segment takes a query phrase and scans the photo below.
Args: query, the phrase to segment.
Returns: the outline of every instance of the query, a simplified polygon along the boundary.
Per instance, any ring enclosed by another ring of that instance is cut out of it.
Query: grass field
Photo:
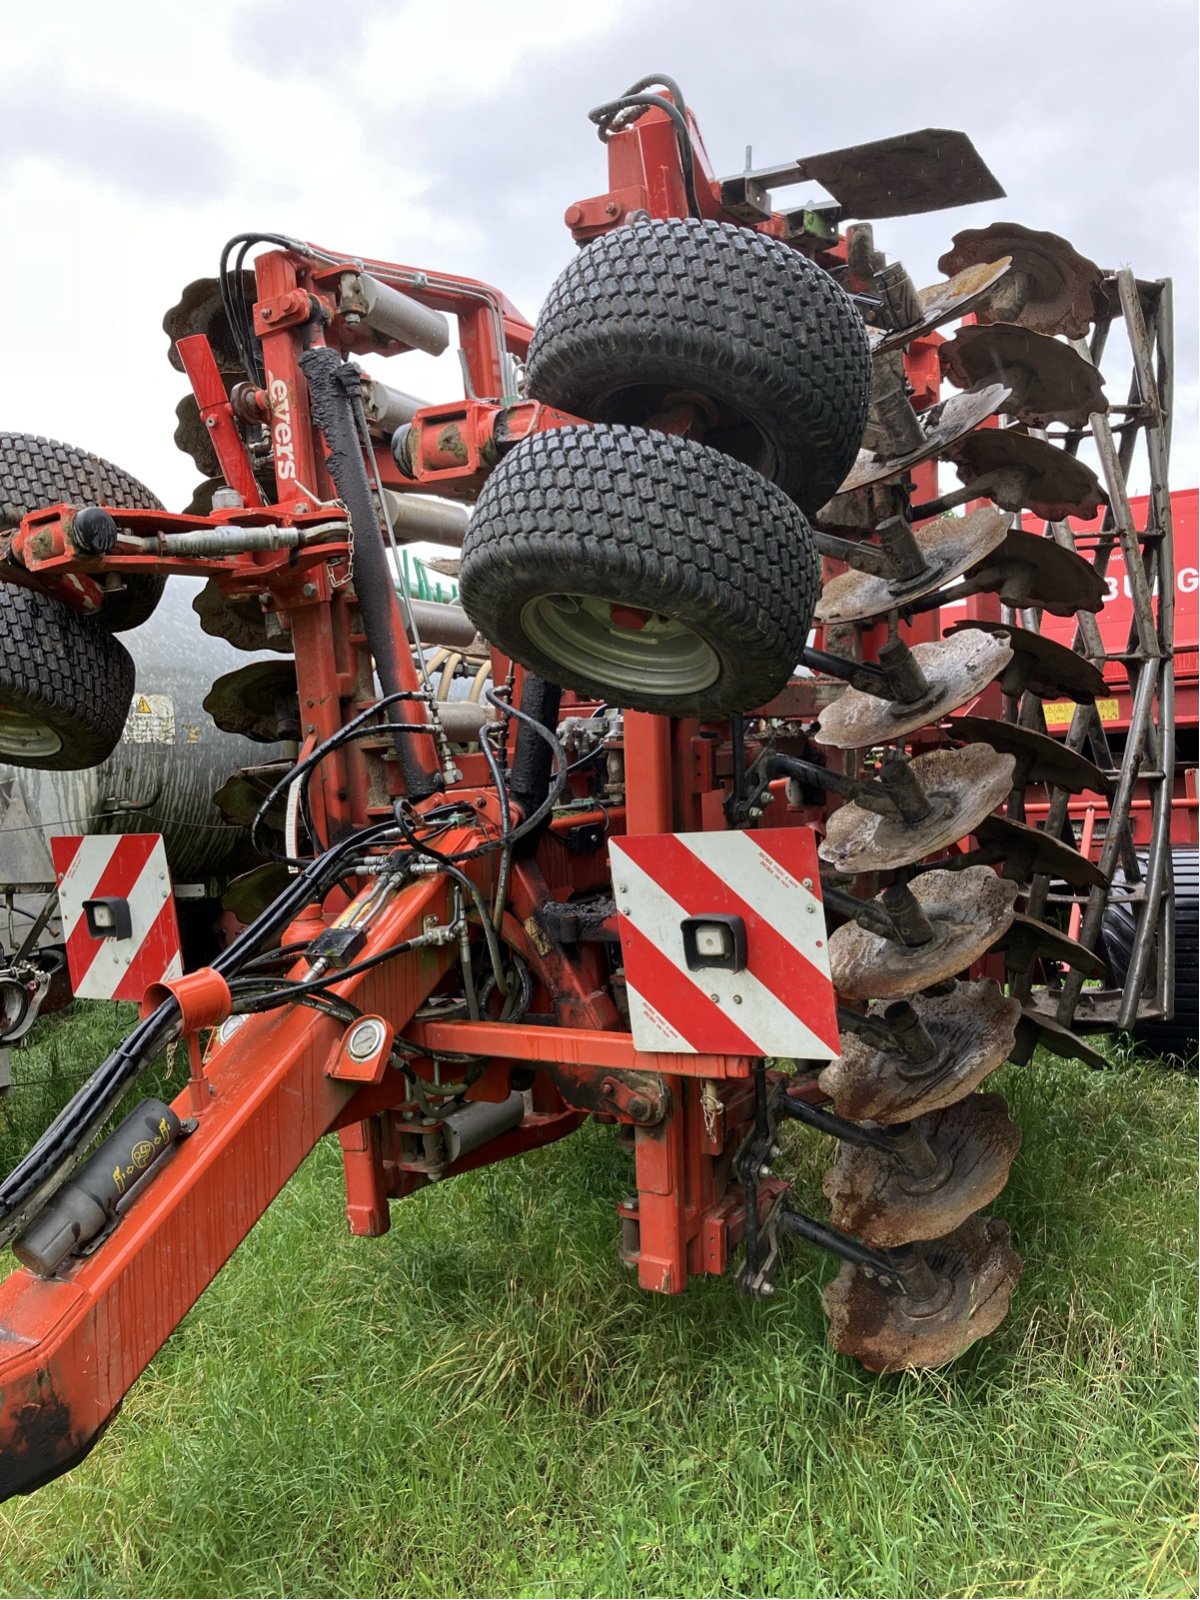
[[[0,1590],[7,1595],[448,1595],[1135,1596],[1196,1594],[1196,1101],[1194,1077],[1125,1062],[1104,1075],[1050,1060],[997,1075],[1025,1130],[1024,1149],[1001,1203],[1027,1267],[1008,1323],[941,1374],[875,1379],[825,1350],[817,1291],[833,1265],[796,1247],[786,1286],[769,1305],[740,1303],[727,1282],[700,1282],[677,1300],[641,1295],[616,1259],[613,1200],[627,1185],[626,1159],[598,1127],[537,1155],[426,1192],[397,1206],[383,1241],[350,1240],[342,1223],[337,1148],[323,1143],[151,1367],[95,1453],[69,1477],[0,1510]],[[30,1084],[0,1106],[4,1166],[120,1027],[109,1008],[49,1020],[16,1065]],[[822,1140],[805,1135],[799,1196],[819,1214]]]

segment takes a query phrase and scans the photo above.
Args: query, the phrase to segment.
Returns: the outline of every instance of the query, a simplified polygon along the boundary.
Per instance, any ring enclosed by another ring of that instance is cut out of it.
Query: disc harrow
[[[1079,551],[1064,519],[1095,517],[1107,496],[1095,472],[1075,455],[1081,431],[1109,412],[1097,352],[1080,343],[1104,308],[1101,271],[1055,235],[999,224],[959,234],[939,263],[948,281],[917,293],[900,266],[851,234],[850,268],[878,304],[870,334],[876,372],[866,446],[837,496],[817,513],[818,542],[828,566],[816,617],[842,654],[810,649],[805,665],[845,686],[821,702],[815,735],[840,765],[842,803],[829,813],[819,854],[831,870],[826,905],[845,919],[830,937],[831,968],[841,1001],[842,1052],[815,1080],[832,1109],[822,1126],[841,1141],[824,1183],[834,1228],[872,1248],[908,1247],[908,1275],[899,1289],[883,1269],[849,1255],[824,1296],[832,1346],[877,1370],[940,1364],[1001,1320],[1021,1269],[1003,1222],[972,1215],[999,1198],[1021,1139],[1002,1098],[979,1087],[1005,1060],[1028,1061],[1037,1046],[1099,1066],[1104,1059],[1068,1028],[1057,985],[1103,974],[1103,958],[1046,910],[1106,895],[1111,876],[1059,822],[1070,795],[1112,796],[1119,776],[1098,723],[1090,760],[1080,740],[1049,737],[1042,701],[1067,700],[1080,720],[1109,692],[1100,664],[1039,631],[1041,614],[1077,620],[1082,640],[1106,596],[1105,563]],[[942,377],[963,392],[917,411],[915,391],[898,380],[900,356],[937,327],[969,312],[966,323],[934,346]],[[869,781],[903,762],[912,791],[903,810],[872,792]],[[921,623],[953,603],[969,611],[931,640]],[[955,469],[962,489],[940,489],[932,462]],[[1028,804],[1059,806],[1041,828],[1028,824]],[[1064,426],[1067,449],[1043,434],[1052,423]],[[1051,988],[1034,997],[1039,972]]]
[[[120,664],[121,595],[185,572],[207,580],[196,606],[202,629],[263,657],[219,677],[204,705],[217,726],[299,750],[234,774],[215,799],[260,862],[229,885],[225,903],[246,925],[208,966],[147,990],[142,1019],[0,1185],[0,1233],[29,1269],[1,1282],[0,1497],[53,1477],[90,1448],[147,1362],[324,1133],[339,1133],[352,1231],[386,1232],[392,1204],[422,1187],[553,1142],[598,1117],[632,1150],[635,1189],[620,1206],[621,1254],[647,1291],[679,1293],[696,1274],[732,1271],[743,1293],[769,1296],[789,1237],[838,1255],[842,1267],[823,1295],[831,1347],[880,1372],[941,1366],[1001,1323],[1022,1267],[996,1215],[1022,1137],[991,1075],[1045,1049],[1101,1068],[1105,1059],[1074,1030],[1171,1015],[1171,854],[1163,849],[1172,790],[1169,286],[1103,273],[1058,237],[1003,223],[959,235],[928,289],[877,249],[871,221],[1001,195],[966,136],[935,128],[717,180],[676,83],[648,77],[590,114],[609,152],[611,190],[566,212],[577,245],[533,325],[494,286],[260,233],[239,234],[164,320],[194,396],[178,408],[177,442],[205,476],[188,510],[32,502],[0,549],[32,656],[60,629],[63,671],[5,656],[14,738],[94,738],[90,660]],[[152,1060],[182,1037],[191,1069],[129,1226],[109,1182],[126,1159],[121,1129],[85,1164],[85,1149]],[[457,320],[464,395],[430,406],[355,363],[448,349]],[[795,1123],[837,1142],[823,1185],[829,1220],[800,1212],[778,1167]],[[412,597],[401,545],[419,539],[454,549],[458,604]],[[1098,364],[1118,315],[1129,335],[1135,377],[1126,404],[1109,404]],[[1100,936],[1120,899],[1125,988],[1081,990],[1110,971]],[[1144,528],[1134,521],[1124,480],[1144,434],[1153,486]],[[1131,604],[1128,648],[1105,646],[1095,616],[1122,587]],[[820,181],[832,202],[776,212],[770,189]],[[1125,670],[1128,712],[1110,740],[1113,677]],[[130,701],[101,707],[113,739]]]

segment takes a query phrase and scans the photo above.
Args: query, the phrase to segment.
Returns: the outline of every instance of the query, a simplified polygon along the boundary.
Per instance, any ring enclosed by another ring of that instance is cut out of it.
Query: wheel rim
[[[62,739],[50,725],[39,718],[11,707],[0,705],[0,754],[13,758],[19,763],[20,759],[43,758],[57,754],[62,748]]]
[[[532,598],[522,608],[521,625],[529,641],[568,675],[620,689],[684,695],[706,689],[720,676],[721,662],[713,647],[685,623],[623,602],[584,595],[558,593]]]

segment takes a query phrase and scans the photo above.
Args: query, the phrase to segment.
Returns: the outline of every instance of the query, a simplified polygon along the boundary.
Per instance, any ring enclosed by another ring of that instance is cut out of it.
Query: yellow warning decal
[[[1047,728],[1067,727],[1070,723],[1076,708],[1075,702],[1069,700],[1053,702],[1046,702],[1043,707]],[[1118,721],[1120,713],[1119,700],[1113,696],[1096,700],[1096,704],[1102,723],[1108,723]]]

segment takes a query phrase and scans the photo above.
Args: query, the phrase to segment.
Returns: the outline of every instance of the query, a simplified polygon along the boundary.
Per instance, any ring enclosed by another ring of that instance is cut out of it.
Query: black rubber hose
[[[56,1176],[65,1176],[149,1062],[173,1036],[179,1017],[178,1003],[171,997],[140,1023],[87,1080],[0,1185],[0,1243],[4,1241],[22,1225],[10,1226],[10,1219],[32,1200],[41,1186]],[[226,979],[235,974],[244,962],[256,955],[290,917],[328,881],[336,881],[344,857],[392,830],[392,824],[381,824],[350,837],[307,867],[212,964]]]
[[[337,490],[348,511],[354,538],[354,585],[365,634],[385,696],[403,696],[405,688],[400,671],[400,649],[410,650],[406,636],[398,639],[394,627],[394,581],[387,557],[361,448],[354,406],[361,403],[361,374],[328,346],[305,350],[298,362],[309,385],[312,416],[329,446],[327,466]],[[395,745],[407,796],[412,800],[424,799],[443,785],[440,776],[427,770],[405,739],[396,735]]]
[[[530,672],[526,672],[522,687],[516,744],[508,782],[508,794],[520,807],[523,817],[528,818],[543,805],[549,793],[555,762],[554,748],[530,723],[552,733],[556,730],[563,689]]]

